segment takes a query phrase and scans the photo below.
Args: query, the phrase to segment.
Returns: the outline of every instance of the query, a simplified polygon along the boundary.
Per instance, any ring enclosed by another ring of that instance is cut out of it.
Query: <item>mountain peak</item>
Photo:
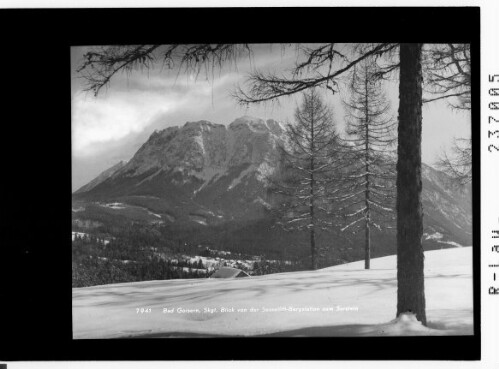
[[[268,119],[266,120],[262,118],[246,115],[236,119],[231,123],[229,125],[229,129],[233,130],[248,129],[253,132],[258,133],[272,132],[273,133],[279,135],[284,131],[284,126],[280,123],[272,119]]]
[[[76,191],[73,193],[77,194],[86,192],[91,190],[95,187],[101,183],[105,181],[120,170],[126,165],[127,161],[123,160],[121,160],[121,161],[109,168],[100,173],[98,176],[88,183],[81,187]]]
[[[199,120],[201,121],[190,122],[186,122],[182,128],[183,129],[197,129],[212,128],[225,127],[221,124],[213,123],[209,121],[205,120]]]

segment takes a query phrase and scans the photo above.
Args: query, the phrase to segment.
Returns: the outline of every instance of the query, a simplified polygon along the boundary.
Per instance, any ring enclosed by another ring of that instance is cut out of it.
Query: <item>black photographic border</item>
[[[3,238],[1,263],[0,318],[3,342],[0,360],[308,360],[479,360],[481,335],[480,302],[480,7],[401,7],[313,8],[246,8],[96,9],[24,9],[0,10],[0,29],[4,40],[0,60],[3,72],[2,177],[1,183],[2,207],[0,233]],[[252,338],[218,338],[72,340],[71,246],[69,236],[71,225],[71,146],[70,46],[90,45],[160,43],[231,43],[330,42],[332,38],[336,42],[378,42],[471,43],[472,64],[473,208],[473,250],[474,336],[416,337]]]

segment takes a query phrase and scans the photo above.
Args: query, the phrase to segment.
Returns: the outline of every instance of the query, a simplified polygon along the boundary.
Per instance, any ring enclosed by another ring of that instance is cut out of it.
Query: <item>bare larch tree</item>
[[[325,207],[326,189],[328,182],[327,172],[331,170],[336,161],[335,155],[332,154],[337,138],[331,109],[326,105],[316,89],[311,89],[303,93],[303,99],[301,104],[295,111],[295,123],[287,125],[286,136],[286,144],[281,147],[283,166],[280,171],[279,181],[274,181],[273,190],[289,199],[283,203],[280,211],[281,215],[279,223],[285,230],[308,230],[310,237],[310,245],[311,269],[315,270],[318,266],[318,252],[316,244],[316,234],[319,229],[330,225],[325,214]],[[323,213],[321,217],[319,212]]]
[[[423,53],[423,59],[425,75],[425,91],[429,93],[434,97],[424,99],[424,103],[444,99],[446,99],[451,107],[456,109],[471,110],[471,67],[470,44],[434,44],[424,48]]]
[[[385,95],[381,81],[376,76],[378,68],[372,57],[364,60],[353,69],[349,86],[349,99],[343,102],[345,107],[347,128],[346,129],[347,136],[344,140],[348,148],[346,156],[350,164],[339,182],[340,190],[332,198],[343,205],[339,209],[347,223],[341,230],[364,228],[365,236],[364,251],[365,269],[370,269],[371,247],[371,228],[375,226],[379,231],[388,226],[394,218],[395,198],[395,158],[393,146],[396,140],[394,133],[396,122],[390,114],[390,104]]]
[[[425,50],[425,72],[426,91],[430,93],[434,97],[425,99],[424,102],[429,102],[444,99],[448,100],[450,106],[459,111],[471,111],[471,69],[470,44],[441,44],[439,45],[433,45]],[[437,167],[454,179],[458,184],[463,185],[471,182],[472,172],[472,142],[470,138],[457,138],[454,142],[449,152],[444,152],[436,163]]]

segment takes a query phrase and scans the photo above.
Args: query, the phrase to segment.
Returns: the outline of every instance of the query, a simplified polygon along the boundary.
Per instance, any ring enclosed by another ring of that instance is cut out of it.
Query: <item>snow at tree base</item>
[[[107,285],[73,289],[73,335],[75,339],[129,337],[167,337],[227,335],[234,336],[274,335],[279,336],[374,336],[397,335],[472,335],[473,329],[472,247],[425,251],[425,288],[427,307],[428,327],[424,327],[410,314],[402,315],[395,319],[397,286],[396,275],[396,255],[372,259],[371,270],[364,270],[364,262],[360,261],[313,271],[293,272],[238,279],[198,279],[154,281]]]

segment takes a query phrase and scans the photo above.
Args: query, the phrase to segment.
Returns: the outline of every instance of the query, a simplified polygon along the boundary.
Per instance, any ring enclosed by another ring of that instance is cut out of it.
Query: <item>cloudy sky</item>
[[[233,64],[226,66],[208,79],[204,73],[198,75],[182,74],[162,69],[160,65],[146,71],[137,71],[130,74],[118,74],[113,78],[109,87],[102,89],[97,98],[91,93],[83,91],[84,81],[76,71],[89,47],[71,47],[72,115],[72,187],[74,191],[97,176],[102,171],[122,160],[129,160],[154,130],[193,121],[204,120],[227,125],[240,116],[246,115],[292,122],[293,112],[299,100],[299,96],[282,99],[279,104],[239,107],[231,95],[237,85],[244,85],[247,76],[253,69],[278,72],[293,66],[296,61],[296,56],[292,49],[284,53],[279,45],[259,45],[254,50],[251,60],[245,57]],[[424,105],[423,113],[423,161],[431,165],[436,158],[452,141],[454,137],[470,137],[470,114],[449,109],[446,102],[439,101]],[[327,100],[334,111],[337,124],[341,130],[344,113],[341,104],[341,96],[329,94]],[[386,85],[388,95],[392,102],[393,115],[397,115],[397,84],[393,82]]]

